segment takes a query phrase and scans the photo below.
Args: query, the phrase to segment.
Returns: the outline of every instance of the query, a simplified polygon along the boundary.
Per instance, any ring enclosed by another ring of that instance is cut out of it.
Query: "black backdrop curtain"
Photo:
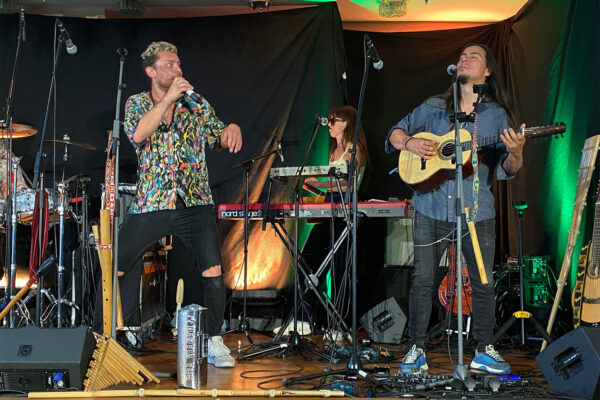
[[[336,5],[332,3],[298,10],[222,17],[158,20],[98,20],[67,18],[61,19],[79,49],[75,55],[60,54],[57,76],[56,138],[68,133],[71,140],[89,143],[97,147],[95,152],[72,147],[67,176],[84,172],[92,177],[91,189],[93,194],[99,194],[104,173],[107,130],[113,127],[119,60],[116,49],[122,46],[130,51],[125,66],[124,81],[127,85],[123,101],[130,95],[147,89],[148,85],[141,68],[139,55],[151,41],[166,40],[178,46],[184,75],[211,104],[224,122],[237,122],[242,128],[244,145],[240,153],[233,155],[226,151],[206,153],[215,203],[242,203],[242,170],[230,168],[235,164],[274,148],[276,139],[282,139],[286,165],[297,165],[304,152],[316,111],[325,114],[329,108],[344,103],[345,84],[342,77],[345,70],[345,57],[341,32],[341,22]],[[27,16],[27,42],[22,44],[14,101],[14,122],[31,125],[41,131],[51,72],[54,17]],[[3,99],[7,96],[18,30],[18,15],[0,15],[0,93]],[[220,225],[228,251],[224,251],[224,263],[240,264],[237,255],[241,253],[239,224],[225,223]],[[131,145],[122,133],[121,138],[121,181],[134,182],[137,162]],[[15,141],[15,154],[23,156],[22,165],[26,171],[31,171],[40,139],[39,135]],[[251,173],[251,201],[257,201],[269,167],[274,160],[274,156],[253,166]],[[288,270],[271,275],[271,286],[281,286],[288,278]],[[57,149],[57,163],[61,166],[62,148]],[[49,128],[46,139],[53,138]],[[276,261],[284,257],[280,250]]]
[[[370,71],[362,123],[368,136],[369,149],[373,163],[373,174],[366,189],[367,197],[391,197],[409,198],[412,192],[396,175],[387,175],[397,164],[397,155],[385,155],[383,147],[384,140],[390,127],[429,96],[445,91],[451,83],[445,71],[449,64],[456,64],[461,50],[466,44],[477,42],[487,44],[495,54],[508,91],[510,103],[518,120],[533,126],[556,122],[563,118],[556,105],[561,89],[569,85],[568,78],[581,80],[576,97],[572,97],[573,108],[586,111],[572,113],[564,141],[575,149],[574,160],[551,167],[569,169],[568,177],[576,177],[581,149],[585,138],[600,132],[600,124],[597,110],[598,102],[598,3],[554,0],[532,0],[515,16],[507,20],[479,27],[442,31],[395,33],[370,33],[371,37],[385,65],[382,71]],[[554,243],[566,243],[566,235],[557,237],[561,232],[547,228],[547,223],[562,212],[570,223],[572,203],[567,203],[561,212],[557,200],[544,195],[544,187],[550,185],[565,185],[567,181],[551,182],[544,178],[544,170],[548,164],[552,141],[541,139],[526,142],[524,167],[515,180],[495,185],[498,236],[496,258],[498,262],[504,262],[507,254],[517,255],[517,218],[511,206],[513,200],[527,200],[530,206],[525,215],[524,238],[524,253],[534,255],[551,254],[555,267],[560,268],[563,254]],[[357,103],[363,64],[362,31],[344,31],[344,41],[348,56],[349,102],[353,104]],[[574,60],[580,57],[584,58],[583,63]],[[573,65],[569,71],[562,65]],[[568,190],[561,195],[571,195]]]

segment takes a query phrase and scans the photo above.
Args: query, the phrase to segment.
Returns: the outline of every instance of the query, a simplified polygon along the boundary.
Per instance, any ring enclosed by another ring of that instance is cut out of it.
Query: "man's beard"
[[[459,75],[457,79],[460,84],[466,84],[468,81],[468,76],[464,75]]]

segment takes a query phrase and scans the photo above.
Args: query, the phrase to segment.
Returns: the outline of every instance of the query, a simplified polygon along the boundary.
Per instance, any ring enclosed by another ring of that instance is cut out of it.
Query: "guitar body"
[[[585,276],[583,286],[581,308],[581,322],[584,324],[600,324],[600,264],[593,254],[594,250],[594,246],[590,246],[585,272]]]
[[[454,141],[456,132],[452,131],[442,135],[438,135],[428,132],[422,132],[414,135],[413,137],[431,140],[436,143],[435,146],[436,155],[430,160],[426,160],[409,151],[401,151],[398,163],[398,171],[402,180],[418,192],[428,192],[438,187],[444,182],[454,176],[456,166],[455,149]],[[472,174],[472,169],[470,161],[472,152],[470,148],[463,151],[464,176],[468,176]],[[467,142],[471,140],[471,134],[465,129],[459,129],[461,142]]]

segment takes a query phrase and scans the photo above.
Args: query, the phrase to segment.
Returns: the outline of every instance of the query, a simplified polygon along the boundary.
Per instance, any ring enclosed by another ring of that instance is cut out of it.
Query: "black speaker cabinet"
[[[573,397],[587,399],[600,399],[600,328],[579,327],[556,340],[537,356],[536,360],[552,390],[561,394]]]
[[[403,334],[407,319],[405,311],[406,307],[400,299],[395,297],[391,297],[378,304],[371,309],[360,318],[360,323],[367,332],[370,338],[377,343],[399,343]]]
[[[11,390],[27,392],[36,391],[64,390],[68,388],[83,389],[83,383],[96,343],[92,333],[87,327],[67,328],[58,329],[54,328],[43,329],[31,326],[13,329],[5,328],[0,329],[0,390]]]

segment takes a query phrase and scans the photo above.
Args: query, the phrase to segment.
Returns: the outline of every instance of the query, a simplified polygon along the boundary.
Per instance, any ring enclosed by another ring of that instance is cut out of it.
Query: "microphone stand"
[[[8,95],[6,101],[5,131],[8,138],[8,152],[6,160],[7,165],[6,188],[7,186],[6,210],[11,210],[15,221],[6,217],[6,235],[5,268],[10,264],[10,272],[5,274],[8,281],[5,297],[10,301],[14,296],[14,292],[16,284],[16,266],[13,265],[15,249],[14,237],[16,236],[16,224],[15,205],[11,195],[12,191],[11,182],[13,174],[12,155],[13,133],[12,109],[16,79],[16,73],[19,59],[21,43],[24,41],[23,35],[24,29],[24,21],[20,18],[14,64],[10,82]],[[11,309],[8,318],[9,327],[14,328],[14,310]],[[18,169],[14,174],[16,183]]]
[[[463,192],[463,162],[462,145],[460,135],[460,128],[459,123],[470,121],[470,115],[459,111],[458,96],[458,77],[456,72],[452,76],[454,112],[451,118],[454,122],[455,138],[455,146],[456,198],[455,203],[456,233],[456,275],[457,309],[462,310],[463,291],[461,262],[462,258],[462,222],[465,215]],[[463,380],[468,377],[468,368],[464,365],[463,357],[464,353],[463,344],[463,327],[462,314],[457,317],[458,345],[458,362],[455,368],[454,377]],[[472,157],[478,157],[474,153]]]
[[[374,58],[373,47],[369,47],[369,51],[366,50],[366,44],[370,39],[366,33],[363,38],[364,58],[364,67],[357,110],[357,121],[356,119],[350,162],[348,166],[348,177],[345,195],[346,203],[350,204],[351,219],[347,219],[347,223],[351,225],[351,231],[352,241],[351,245],[352,253],[352,277],[351,294],[352,324],[351,331],[352,347],[351,354],[346,369],[347,373],[354,374],[358,373],[362,368],[362,363],[358,353],[357,336],[357,254],[357,216],[358,206],[357,193],[358,189],[357,185],[356,156],[359,129],[361,122],[364,99],[364,94],[366,90],[366,83],[368,78],[369,64]]]
[[[366,34],[363,41],[364,53],[364,67],[357,110],[357,118],[351,151],[351,158],[348,167],[348,177],[345,195],[344,196],[347,204],[351,201],[350,211],[351,213],[351,218],[347,218],[347,223],[351,224],[352,244],[352,283],[351,287],[352,295],[352,326],[351,331],[352,347],[350,357],[345,369],[339,370],[331,370],[323,373],[289,379],[285,382],[289,384],[299,381],[340,374],[353,375],[361,374],[362,368],[362,362],[359,356],[356,337],[357,317],[357,246],[356,238],[357,228],[357,175],[355,170],[358,135],[361,119],[369,67],[369,61],[373,59],[373,52],[366,50],[367,35]]]
[[[112,271],[113,275],[112,282],[112,291],[114,297],[117,294],[118,280],[117,274],[118,268],[119,219],[120,215],[119,192],[120,138],[120,129],[121,125],[120,116],[122,90],[128,86],[123,83],[123,71],[125,59],[128,53],[127,49],[118,47],[117,52],[120,56],[119,61],[119,72],[117,92],[115,112],[115,118],[113,122],[112,137],[112,148],[108,150],[115,155],[114,168],[115,190],[112,244],[112,260],[113,266]],[[116,340],[117,301],[115,300],[112,304],[113,309],[111,314],[113,315],[111,329],[111,337]]]
[[[44,189],[43,184],[43,168],[41,168],[42,160],[45,156],[42,150],[47,129],[48,118],[53,94],[55,90],[56,76],[56,69],[60,54],[63,41],[62,36],[58,35],[56,50],[54,48],[54,59],[48,98],[38,152],[36,154],[34,169],[34,177],[32,183],[32,187],[37,191],[39,215],[38,243],[39,247],[38,256],[38,266],[42,262],[41,258],[42,250],[41,248],[43,240],[42,223],[42,218],[44,205],[43,194]],[[36,324],[40,327],[43,303],[42,291],[44,278],[42,276],[38,283],[38,290],[36,294]],[[53,31],[56,36],[56,23]],[[40,183],[38,188],[38,179]]]
[[[232,168],[244,167],[243,179],[244,189],[244,198],[243,202],[244,208],[244,214],[243,226],[244,232],[243,255],[243,269],[244,273],[243,298],[243,306],[239,324],[238,327],[227,332],[225,334],[237,331],[244,332],[246,338],[250,344],[254,344],[249,334],[251,328],[247,316],[247,286],[248,252],[249,230],[249,173],[251,167],[256,161],[279,152],[279,148],[234,165]]]

